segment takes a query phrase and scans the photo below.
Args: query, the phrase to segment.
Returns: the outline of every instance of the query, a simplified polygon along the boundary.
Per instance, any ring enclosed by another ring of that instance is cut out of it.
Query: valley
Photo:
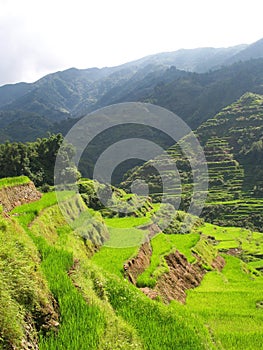
[[[219,49],[201,48],[156,54],[115,67],[80,69],[73,68],[48,75],[33,83],[0,86],[0,349],[7,350],[182,350],[259,350],[263,343],[263,172],[263,52],[262,39],[252,44]],[[111,183],[94,175],[100,156],[104,155],[104,170],[110,167],[110,157],[104,154],[109,149],[118,161],[118,152],[126,147],[128,156],[111,172]],[[177,114],[181,122],[177,126],[187,125],[188,133],[178,130],[179,139],[175,140],[161,127],[165,122],[164,114],[154,115],[155,106]],[[134,120],[124,123],[121,118],[134,106],[131,101],[142,109],[133,109]],[[65,136],[75,125],[76,147]],[[152,143],[156,146],[154,156],[143,156]],[[104,122],[110,127],[94,136],[93,134]],[[107,114],[111,105],[117,109],[121,105],[121,113]],[[153,123],[148,125],[138,110],[144,111]],[[133,144],[139,145],[141,153],[133,153]],[[87,115],[87,124],[75,124]],[[204,157],[206,173],[199,165]],[[193,135],[197,143],[189,142]]]

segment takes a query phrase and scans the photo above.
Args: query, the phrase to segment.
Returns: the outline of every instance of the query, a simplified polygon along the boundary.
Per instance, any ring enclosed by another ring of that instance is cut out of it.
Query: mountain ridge
[[[263,57],[242,62],[238,57],[239,62],[222,68],[218,68],[227,56],[233,57],[242,52],[256,52],[256,57],[263,55],[263,48],[260,41],[250,45],[241,45],[233,47],[217,49],[211,48],[203,48],[187,50],[182,49],[174,52],[152,55],[114,67],[80,69],[72,68],[47,75],[43,77],[34,83],[20,83],[0,87],[0,120],[2,127],[0,134],[0,142],[11,141],[32,141],[39,137],[44,137],[49,132],[67,132],[65,125],[74,125],[74,120],[105,106],[122,102],[147,102],[159,105],[179,115],[191,128],[195,128],[215,114],[223,107],[233,102],[247,91],[258,93],[263,93]],[[200,73],[189,71],[211,59],[217,69],[213,70],[210,63],[207,72]],[[184,68],[189,70],[182,70],[178,68]]]

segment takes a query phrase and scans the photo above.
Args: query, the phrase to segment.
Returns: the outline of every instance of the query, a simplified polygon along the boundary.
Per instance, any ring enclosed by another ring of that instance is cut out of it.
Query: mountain
[[[230,104],[247,91],[262,93],[263,69],[263,58],[259,58],[262,46],[262,40],[252,45],[241,45],[229,48],[216,49],[212,48],[202,48],[190,50],[181,50],[153,55],[115,67],[93,68],[79,70],[74,68],[48,75],[32,84],[20,83],[0,87],[0,120],[1,124],[0,143],[6,140],[17,141],[30,141],[46,135],[47,131],[60,130],[65,130],[65,120],[67,125],[73,124],[68,120],[80,117],[99,108],[116,103],[130,101],[150,102],[164,107],[176,113],[193,128],[197,127],[203,122],[218,112],[224,106]],[[249,61],[242,62],[240,54],[244,53],[243,58],[249,57]],[[230,65],[230,59],[237,63]]]
[[[260,188],[263,196],[263,115],[263,96],[250,93],[246,93],[238,100],[229,106],[225,107],[222,111],[212,118],[203,123],[197,130],[197,134],[203,145],[206,145],[211,138],[223,139],[227,141],[231,149],[235,159],[240,163],[244,170],[243,190],[252,192],[254,194],[259,193]]]
[[[95,105],[98,108],[111,104],[127,101],[136,101],[149,102],[161,106],[170,110],[177,114],[193,128],[198,127],[201,123],[220,111],[221,108],[233,102],[243,94],[248,91],[254,92],[259,94],[263,93],[263,59],[256,59],[246,62],[240,62],[211,72],[200,74],[189,72],[181,71],[172,66],[162,71],[156,71],[147,75],[144,79],[134,82],[132,80],[105,94]]]
[[[18,83],[16,84],[11,84],[5,85],[0,87],[0,107],[12,102],[13,101],[19,98],[27,93],[31,90],[31,87],[32,85],[28,83]]]
[[[239,51],[235,54],[229,58],[223,63],[228,64],[229,64],[240,61],[246,61],[252,59],[258,58],[262,58],[263,56],[263,38],[259,40],[246,47],[244,47],[244,49]]]
[[[159,65],[176,66],[180,70],[202,73],[219,67],[223,65],[232,57],[236,55],[241,52],[249,46],[244,44],[232,47],[224,48],[216,48],[208,47],[204,48],[188,49],[181,49],[174,52],[165,52],[152,55],[148,56],[132,62],[125,64],[125,66],[137,65],[141,66],[145,66],[150,64]]]
[[[203,215],[205,219],[222,224],[245,226],[263,231],[263,142],[263,95],[245,93],[242,97],[230,105],[224,108],[217,114],[203,123],[195,132],[204,150],[209,174],[209,191],[207,201]],[[121,185],[127,191],[136,179],[142,179],[148,183],[151,195],[156,202],[161,200],[163,190],[161,177],[155,169],[156,161],[159,169],[165,169],[165,175],[169,184],[167,192],[163,194],[176,204],[179,195],[182,201],[181,205],[183,209],[188,209],[193,187],[192,170],[188,160],[184,154],[179,143],[169,148],[165,154],[130,171]],[[178,190],[178,184],[174,180],[174,166],[169,157],[174,159],[179,172],[182,185],[182,196]]]

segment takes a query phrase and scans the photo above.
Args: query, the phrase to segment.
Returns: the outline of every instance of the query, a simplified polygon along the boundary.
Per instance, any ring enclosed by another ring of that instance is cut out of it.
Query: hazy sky
[[[208,46],[219,47],[225,47],[245,43],[251,43],[263,37],[263,27],[262,16],[263,4],[262,0],[179,0],[44,0],[0,0],[0,85],[21,81],[33,81],[48,73],[72,67],[85,68],[96,66],[113,66],[151,54],[166,51],[174,51],[181,48],[191,48]]]

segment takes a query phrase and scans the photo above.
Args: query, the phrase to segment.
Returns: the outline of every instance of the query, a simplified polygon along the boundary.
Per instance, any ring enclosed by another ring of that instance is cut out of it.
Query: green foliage
[[[257,199],[249,198],[245,198],[237,200],[227,201],[219,201],[208,203],[204,209],[202,214],[207,222],[212,222],[219,225],[226,226],[233,226],[244,227],[249,229],[263,231],[263,216],[262,218],[263,200],[261,199]]]
[[[244,226],[262,231],[263,227],[262,205],[261,200],[263,192],[262,146],[263,134],[263,99],[262,95],[246,93],[238,100],[225,108],[211,119],[206,120],[197,130],[196,134],[202,144],[207,161],[209,177],[209,191],[206,205],[202,214],[205,220],[222,225],[231,225]],[[193,174],[188,162],[181,149],[181,141],[166,151],[173,158],[179,172],[182,186],[182,194],[173,180],[173,168],[169,162],[169,157],[164,154],[155,159],[160,168],[165,168],[166,179],[169,183],[167,193],[162,193],[162,182],[159,174],[154,173],[152,161],[148,161],[142,166],[138,167],[131,171],[122,184],[122,188],[128,190],[132,182],[139,177],[148,183],[151,197],[157,202],[161,200],[162,195],[172,203],[176,203],[181,198],[180,209],[187,211],[193,191]],[[178,231],[178,227],[174,227],[174,231]],[[259,200],[252,200],[255,196]]]
[[[48,281],[49,287],[59,304],[60,316],[60,326],[58,334],[53,333],[48,336],[41,335],[39,345],[40,349],[86,349],[86,344],[89,344],[90,349],[97,349],[100,337],[105,327],[105,321],[103,315],[97,306],[87,304],[83,297],[74,286],[67,273],[73,264],[73,255],[71,249],[64,249],[64,245],[67,246],[68,236],[72,231],[70,227],[66,227],[65,219],[61,214],[57,207],[51,204],[56,203],[55,193],[48,193],[43,195],[40,201],[32,203],[17,208],[17,213],[21,214],[17,218],[21,224],[25,227],[35,243],[41,255],[42,260],[41,267]],[[64,197],[65,201],[73,196],[71,192],[64,192]],[[87,250],[79,237],[77,241],[82,242],[83,251]],[[27,227],[31,223],[30,229]]]
[[[224,138],[228,143],[236,160],[240,163],[244,169],[244,180],[241,184],[246,191],[252,191],[253,187],[261,184],[262,145],[263,129],[262,124],[263,98],[261,95],[246,93],[239,99],[230,105],[224,108],[213,118],[208,120],[199,127],[197,131],[200,139],[203,144],[207,143],[213,134],[218,140]]]
[[[160,209],[152,216],[152,221],[160,227],[165,234],[179,234],[177,233],[185,234],[190,233],[193,227],[201,225],[202,221],[201,219],[193,216],[182,211],[175,211],[174,207],[170,204],[161,204]]]
[[[38,215],[42,210],[53,205],[57,203],[56,193],[55,192],[51,192],[49,193],[45,193],[41,198],[41,199],[35,202],[24,204],[13,209],[12,213],[15,214],[20,214],[19,219],[21,223],[21,219],[22,220],[25,227],[33,220],[34,216]],[[72,196],[72,192],[68,191],[64,191],[63,194],[65,200],[70,197]],[[31,215],[31,220],[29,217],[27,220],[27,214],[30,218]]]
[[[12,213],[17,219],[0,219],[0,233],[1,237],[0,254],[0,346],[19,346],[24,335],[25,314],[44,308],[49,298],[47,284],[43,277],[44,273],[50,290],[58,302],[60,319],[57,332],[40,333],[39,344],[40,349],[94,349],[112,350],[143,349],[190,349],[236,349],[237,344],[240,349],[256,349],[262,342],[262,273],[263,239],[260,233],[233,227],[225,228],[207,224],[194,228],[194,232],[185,235],[175,234],[159,234],[152,239],[153,254],[149,268],[140,276],[142,284],[153,287],[157,279],[167,268],[164,257],[176,249],[185,255],[190,262],[195,261],[191,251],[198,253],[207,268],[211,267],[211,263],[218,251],[226,252],[229,248],[238,249],[239,253],[236,257],[225,255],[226,265],[222,272],[208,272],[200,286],[187,292],[186,306],[176,302],[166,305],[148,298],[123,278],[123,263],[137,254],[142,237],[145,233],[137,227],[150,221],[153,212],[158,206],[141,217],[109,217],[105,220],[110,232],[109,245],[101,248],[89,260],[91,249],[79,235],[78,228],[87,228],[87,217],[80,215],[74,226],[69,226],[58,207],[55,192],[44,194],[39,201],[15,208]],[[69,217],[75,218],[75,214],[80,213],[84,205],[80,197],[69,191],[60,193]],[[105,225],[102,216],[94,210],[89,209],[92,226],[98,228]],[[136,243],[133,247],[114,248],[109,246],[121,242],[127,243],[130,238]],[[178,225],[185,220],[185,213],[178,212],[176,218]],[[123,200],[131,198],[121,191]]]
[[[105,220],[109,228],[110,237],[108,241],[106,241],[104,246],[95,254],[93,255],[92,260],[95,264],[107,271],[114,274],[118,275],[119,277],[123,277],[123,263],[138,253],[139,247],[148,232],[133,228],[142,224],[142,218],[125,217],[125,218],[109,218]]]
[[[138,251],[138,247],[116,248],[109,247],[105,246],[103,246],[92,258],[92,262],[93,262],[104,270],[110,272],[108,273],[114,274],[122,278],[123,278],[123,265],[125,261],[126,261],[133,256],[135,256]]]
[[[201,285],[195,289],[187,291],[187,309],[201,317],[208,325],[209,329],[213,329],[213,333],[216,344],[220,344],[223,349],[257,349],[262,342],[263,338],[261,326],[262,322],[262,311],[256,307],[258,301],[262,299],[262,285],[263,281],[262,277],[256,277],[251,275],[238,258],[229,256],[223,256],[226,260],[226,265],[222,273],[214,272],[210,272],[205,276]]]
[[[73,264],[73,259],[72,254],[64,250],[50,247],[42,241],[39,246],[41,254],[43,258],[42,267],[45,274],[48,280],[50,289],[58,301],[60,308],[60,319],[61,325],[57,335],[54,334],[48,337],[42,337],[40,340],[40,349],[75,349],[73,350],[85,349],[88,343],[90,349],[97,349],[99,339],[103,332],[104,328],[104,319],[98,307],[94,305],[88,305],[72,283],[67,274],[67,272]]]
[[[153,209],[148,197],[140,197],[134,194],[128,194],[124,191],[113,186],[107,184],[103,184],[93,180],[83,179],[78,182],[79,193],[82,195],[83,200],[85,201],[86,205],[94,210],[100,210],[103,216],[111,218],[115,216],[120,217],[130,216],[141,217],[147,216],[147,213]],[[101,198],[104,200],[102,204]]]
[[[260,272],[260,265],[261,267],[263,262],[262,255],[263,251],[262,247],[263,243],[263,237],[262,233],[254,232],[250,230],[242,228],[232,227],[224,227],[216,226],[211,224],[205,223],[205,225],[201,226],[198,230],[203,233],[210,236],[214,237],[216,240],[216,247],[219,251],[226,252],[230,249],[237,249],[237,253],[240,259],[242,260],[254,269],[258,269]]]
[[[51,135],[47,138],[39,139],[37,141],[29,143],[13,143],[7,142],[4,144],[0,144],[0,178],[13,177],[24,175],[27,176],[38,186],[45,184],[52,185],[54,184],[54,167],[59,148],[61,147],[60,152],[60,159],[63,158],[63,162],[60,162],[60,166],[64,168],[64,177],[70,178],[72,181],[77,179],[79,175],[77,173],[71,161],[71,159],[74,153],[72,146],[68,145],[62,147],[63,138],[61,134]]]

